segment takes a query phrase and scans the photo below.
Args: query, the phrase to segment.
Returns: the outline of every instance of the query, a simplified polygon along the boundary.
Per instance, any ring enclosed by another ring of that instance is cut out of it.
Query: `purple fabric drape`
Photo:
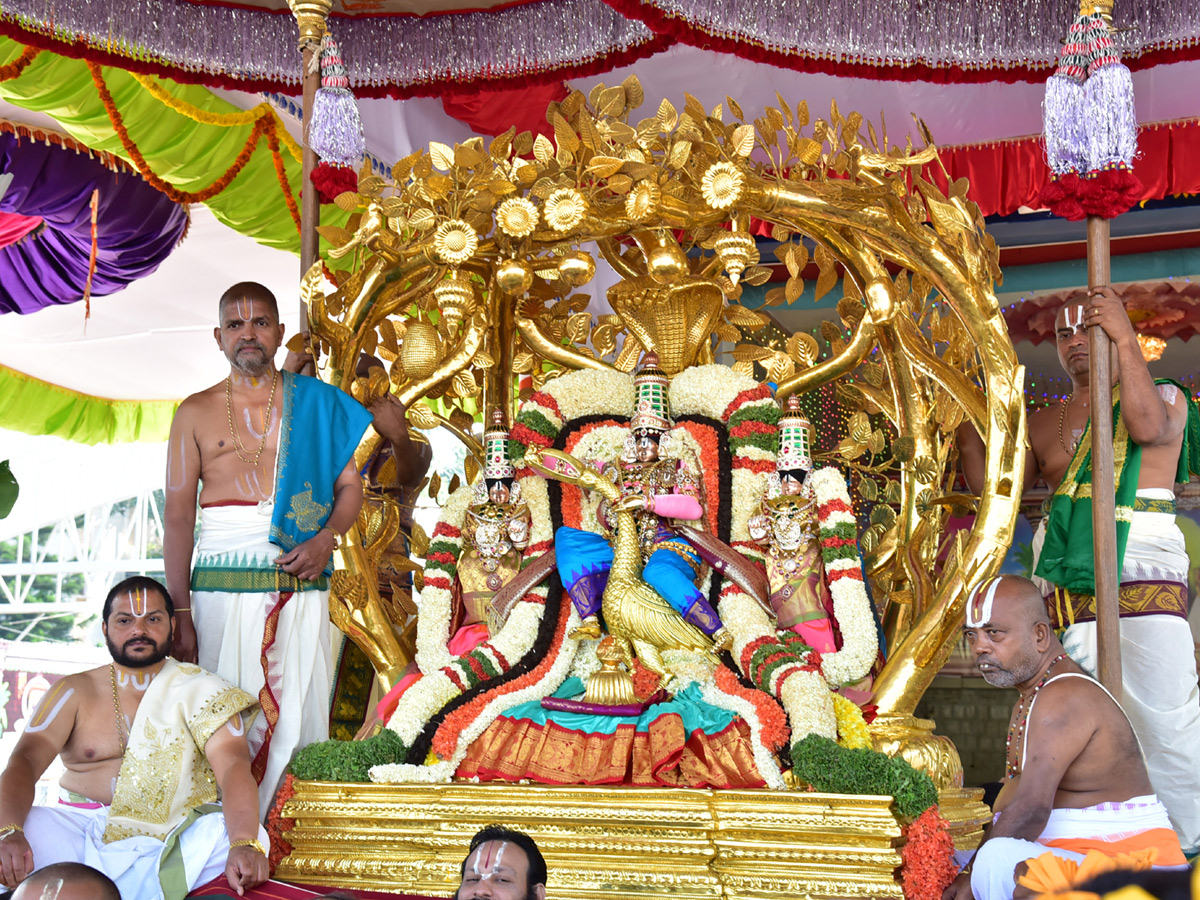
[[[0,172],[12,173],[13,180],[0,202],[0,211],[43,218],[44,228],[16,244],[0,248],[0,313],[31,313],[51,304],[69,304],[82,299],[87,277],[91,243],[91,195],[98,188],[97,265],[92,285],[92,296],[106,296],[153,272],[179,243],[187,227],[187,212],[133,173],[113,171],[85,154],[5,133],[0,135]]]

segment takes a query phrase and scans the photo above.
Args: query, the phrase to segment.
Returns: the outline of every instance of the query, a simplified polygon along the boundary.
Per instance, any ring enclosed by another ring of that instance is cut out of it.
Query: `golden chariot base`
[[[441,896],[453,894],[470,837],[484,824],[501,823],[533,834],[548,861],[550,897],[554,900],[624,900],[634,894],[668,895],[679,900],[811,898],[903,897],[896,876],[903,834],[887,797],[758,790],[709,790],[492,784],[378,785],[295,782],[295,794],[282,811],[296,823],[287,836],[295,849],[281,864],[275,877],[299,882]],[[948,789],[941,792],[940,807],[959,849],[976,847],[990,814],[978,790]]]

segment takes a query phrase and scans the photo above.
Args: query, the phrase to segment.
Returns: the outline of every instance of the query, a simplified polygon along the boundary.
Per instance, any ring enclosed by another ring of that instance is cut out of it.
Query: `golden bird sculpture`
[[[609,502],[616,520],[613,562],[601,601],[601,611],[607,631],[622,649],[627,663],[632,666],[633,652],[645,667],[659,676],[663,687],[669,687],[675,676],[667,670],[661,657],[662,650],[686,650],[708,653],[712,658],[713,641],[698,628],[685,621],[675,609],[642,579],[642,558],[634,512],[645,502],[639,497],[622,497],[621,491],[612,480],[564,451],[531,447],[526,450],[525,463],[544,477],[556,479],[599,494]]]

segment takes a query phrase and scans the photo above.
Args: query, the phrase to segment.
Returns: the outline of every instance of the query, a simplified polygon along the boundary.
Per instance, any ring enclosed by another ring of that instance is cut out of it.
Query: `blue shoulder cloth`
[[[270,540],[286,552],[315,535],[325,523],[332,510],[334,484],[372,420],[371,414],[349,395],[313,377],[300,376],[284,371],[282,375],[282,419],[276,473],[274,512],[270,530]]]

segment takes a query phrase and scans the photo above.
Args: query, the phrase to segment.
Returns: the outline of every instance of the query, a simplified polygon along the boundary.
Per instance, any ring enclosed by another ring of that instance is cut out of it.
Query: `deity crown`
[[[796,470],[811,471],[814,466],[810,451],[810,422],[801,411],[798,398],[792,394],[786,400],[783,414],[779,421],[779,435],[780,445],[776,461],[776,469],[779,473]]]
[[[631,421],[631,430],[635,434],[648,431],[661,434],[671,427],[668,393],[669,379],[659,367],[659,360],[656,352],[650,351],[643,355],[640,367],[634,381],[634,394],[635,400],[634,411]]]
[[[490,422],[485,433],[484,449],[485,453],[484,480],[511,479],[515,478],[515,469],[510,459],[508,446],[509,431],[505,423],[503,410],[493,409],[490,414]]]

